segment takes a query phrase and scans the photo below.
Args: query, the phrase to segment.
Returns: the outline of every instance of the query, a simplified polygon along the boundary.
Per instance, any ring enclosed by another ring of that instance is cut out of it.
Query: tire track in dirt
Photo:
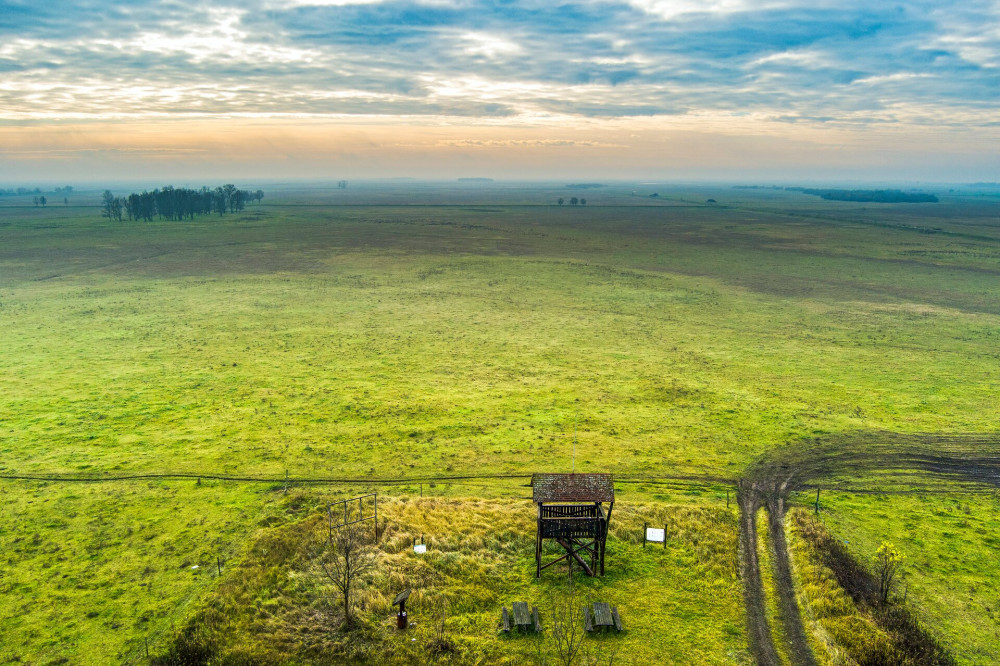
[[[748,639],[750,650],[760,666],[781,666],[781,661],[773,641],[766,611],[766,598],[761,577],[757,546],[757,535],[756,516],[760,507],[758,494],[749,488],[745,488],[742,480],[737,489],[737,501],[740,511],[740,527],[739,540],[741,576],[743,582],[744,600],[748,621]]]
[[[774,666],[782,663],[766,616],[766,600],[757,553],[756,515],[761,507],[769,512],[768,532],[774,545],[774,575],[789,656],[793,665],[814,666],[816,662],[811,650],[795,594],[784,528],[784,518],[790,493],[848,476],[856,487],[870,484],[874,488],[886,483],[929,479],[941,482],[963,481],[1000,487],[1000,435],[905,435],[887,432],[861,432],[820,440],[809,440],[773,450],[752,464],[738,484],[738,503],[740,510],[740,549],[750,648],[760,666]]]

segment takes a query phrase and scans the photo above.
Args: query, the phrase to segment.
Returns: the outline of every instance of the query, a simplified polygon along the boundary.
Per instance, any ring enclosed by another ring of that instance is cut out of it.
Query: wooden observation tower
[[[533,500],[538,506],[538,518],[536,542],[536,577],[540,576],[542,570],[558,562],[571,558],[581,565],[585,572],[591,576],[604,574],[605,549],[609,523],[614,503],[614,488],[613,475],[597,473],[585,474],[545,474],[537,473],[532,476]],[[553,539],[565,550],[565,554],[547,563],[542,564],[542,545],[544,539]]]

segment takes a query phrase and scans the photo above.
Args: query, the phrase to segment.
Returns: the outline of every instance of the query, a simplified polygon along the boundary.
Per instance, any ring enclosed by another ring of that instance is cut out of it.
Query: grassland
[[[793,193],[657,187],[658,199],[629,195],[634,186],[589,191],[587,207],[553,206],[561,190],[548,186],[475,188],[371,185],[338,193],[314,188],[272,193],[242,215],[185,222],[109,223],[92,207],[18,207],[11,197],[0,210],[0,474],[116,475],[174,473],[367,479],[333,491],[346,495],[369,488],[390,489],[378,479],[529,473],[538,469],[612,471],[625,481],[687,473],[732,480],[757,456],[783,444],[850,431],[995,432],[1000,369],[1000,305],[994,287],[1000,268],[998,207],[994,200],[942,196],[942,203],[881,205],[821,201]],[[164,640],[214,584],[209,575],[215,556],[234,557],[263,518],[284,512],[282,496],[266,485],[191,480],[78,485],[1,481],[0,542],[8,562],[0,576],[0,659],[41,663],[85,654],[92,663],[115,663],[134,654],[141,639]],[[910,600],[969,664],[998,647],[998,639],[973,612],[938,617],[932,609],[967,603],[968,587],[956,591],[940,556],[950,541],[925,542],[924,578],[910,586]],[[869,497],[838,504],[833,530],[873,542],[904,524],[872,517]],[[638,483],[624,486],[620,500],[725,505],[719,486],[695,497]],[[436,483],[436,496],[523,497],[517,481]],[[739,620],[695,614],[708,597],[676,597],[681,635]],[[746,640],[715,639],[715,662]],[[995,606],[979,578],[970,603]],[[416,483],[395,487],[395,494],[419,493]],[[944,525],[947,517],[931,512],[926,525]]]

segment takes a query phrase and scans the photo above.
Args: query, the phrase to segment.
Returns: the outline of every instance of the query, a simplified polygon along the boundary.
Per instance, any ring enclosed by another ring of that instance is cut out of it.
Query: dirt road
[[[752,465],[738,483],[738,504],[740,508],[740,553],[750,648],[760,666],[778,666],[782,663],[767,620],[766,600],[757,553],[756,515],[761,507],[769,512],[768,533],[774,548],[774,578],[784,631],[788,643],[785,650],[793,665],[812,666],[816,664],[796,600],[784,527],[788,499],[791,492],[812,487],[866,489],[887,492],[903,492],[957,483],[1000,487],[1000,435],[906,435],[884,432],[861,432],[818,440],[810,440],[773,450]]]

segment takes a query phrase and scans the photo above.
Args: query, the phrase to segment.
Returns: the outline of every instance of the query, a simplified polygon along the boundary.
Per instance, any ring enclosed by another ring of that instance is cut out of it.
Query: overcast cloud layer
[[[449,118],[468,124],[512,126],[563,119],[660,119],[675,121],[727,118],[865,130],[889,126],[984,129],[1000,125],[1000,0],[932,1],[914,0],[892,5],[868,1],[645,0],[561,3],[543,0],[351,2],[347,0],[252,0],[238,3],[182,0],[124,2],[0,1],[0,117],[8,126],[58,122],[216,118],[364,118],[366,122],[437,122]]]

